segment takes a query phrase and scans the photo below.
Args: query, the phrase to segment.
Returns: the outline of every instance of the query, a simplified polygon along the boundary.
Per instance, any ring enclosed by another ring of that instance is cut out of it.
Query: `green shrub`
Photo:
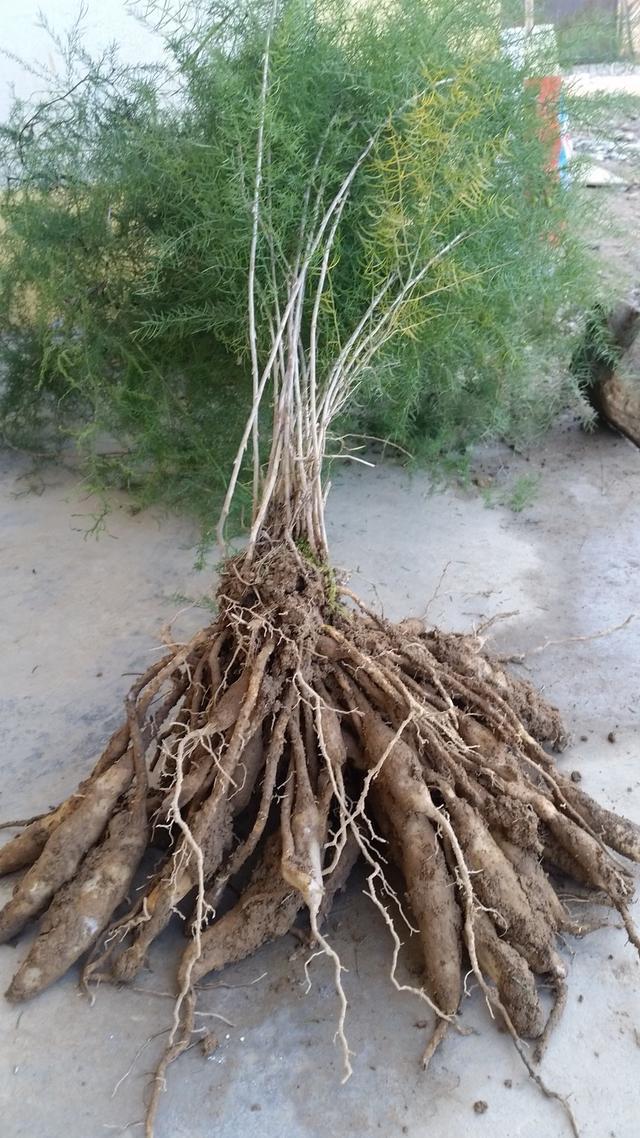
[[[1,136],[7,184],[1,203],[0,312],[4,390],[0,406],[1,429],[15,442],[75,438],[97,485],[125,484],[145,502],[158,497],[209,517],[245,417],[249,395],[247,289],[261,56],[271,3],[211,1],[159,16],[169,54],[166,67],[121,67],[114,50],[90,60],[76,34],[58,45],[66,65],[56,76],[46,71],[47,93],[31,106],[16,104]],[[558,378],[556,345],[589,280],[573,229],[574,194],[549,173],[534,92],[500,52],[494,4],[467,0],[398,0],[372,5],[335,0],[283,0],[275,25],[266,123],[264,182],[268,216],[257,245],[258,347],[267,340],[267,300],[272,294],[271,256],[288,259],[296,245],[306,189],[331,195],[373,131],[377,142],[358,176],[341,228],[320,341],[327,360],[350,333],[402,245],[405,265],[428,258],[458,233],[465,237],[434,269],[417,299],[410,337],[392,339],[368,372],[344,429],[387,436],[425,457],[461,450],[480,437],[538,429],[567,398],[566,381]]]

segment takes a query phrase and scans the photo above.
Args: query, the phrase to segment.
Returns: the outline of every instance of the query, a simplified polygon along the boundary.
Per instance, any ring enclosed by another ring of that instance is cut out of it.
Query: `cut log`
[[[636,303],[627,300],[616,306],[608,315],[600,304],[594,308],[587,318],[583,340],[572,356],[571,369],[580,382],[588,401],[601,419],[631,440],[636,446],[640,446],[640,342],[637,337],[640,326],[640,309]]]

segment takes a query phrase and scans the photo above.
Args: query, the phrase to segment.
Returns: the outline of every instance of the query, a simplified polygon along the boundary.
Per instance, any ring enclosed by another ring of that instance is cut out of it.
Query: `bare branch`
[[[264,53],[260,102],[256,168],[252,209],[252,236],[251,240],[248,291],[249,336],[251,357],[253,398],[256,399],[259,385],[259,368],[255,310],[255,288],[257,241],[258,237],[264,144],[264,132],[268,87],[271,38],[276,16],[277,0],[273,0],[269,27],[267,33]],[[258,498],[260,477],[259,423],[256,415],[252,428],[253,450],[253,495],[254,509]]]

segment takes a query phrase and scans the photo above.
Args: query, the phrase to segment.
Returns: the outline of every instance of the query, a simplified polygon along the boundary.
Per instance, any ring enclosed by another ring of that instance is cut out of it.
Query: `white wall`
[[[79,12],[79,0],[0,0],[0,47],[26,58],[54,68],[55,62],[48,36],[36,26],[39,11],[43,10],[48,20],[58,32],[63,32],[72,25]],[[83,22],[86,46],[95,55],[101,48],[114,41],[121,45],[122,57],[129,62],[148,62],[158,59],[161,51],[158,37],[140,25],[127,9],[126,0],[85,0],[86,15]],[[27,97],[38,92],[38,81],[16,62],[0,55],[0,122],[6,118],[11,99],[10,88],[13,83],[17,96]]]

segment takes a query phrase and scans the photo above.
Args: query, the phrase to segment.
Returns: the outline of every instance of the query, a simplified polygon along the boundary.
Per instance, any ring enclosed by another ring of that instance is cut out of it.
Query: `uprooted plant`
[[[194,1029],[198,983],[204,975],[246,956],[292,927],[301,909],[308,914],[311,943],[332,962],[340,1005],[338,1027],[347,1076],[351,1071],[340,957],[321,929],[332,900],[358,859],[366,866],[367,890],[392,939],[391,983],[427,1003],[437,1017],[424,1065],[449,1028],[456,1029],[469,967],[494,1014],[505,1024],[534,1079],[545,1086],[519,1041],[534,1038],[539,1059],[565,1001],[565,970],[556,945],[559,934],[582,931],[558,896],[552,870],[574,878],[594,899],[617,910],[636,948],[640,943],[628,913],[633,881],[617,854],[640,861],[640,829],[601,807],[558,771],[543,742],[560,748],[564,738],[559,715],[525,682],[510,676],[482,651],[479,638],[444,633],[411,619],[397,625],[369,610],[331,569],[324,523],[323,461],[331,449],[331,427],[371,365],[421,320],[423,298],[434,288],[454,287],[466,231],[426,236],[414,222],[430,160],[423,133],[437,91],[453,91],[458,110],[467,95],[467,78],[445,75],[416,89],[380,124],[332,187],[323,176],[322,149],[336,144],[333,122],[318,142],[317,163],[301,204],[297,246],[278,248],[269,225],[271,68],[279,21],[275,2],[267,23],[252,188],[248,299],[253,399],[218,526],[221,542],[247,451],[251,454],[254,515],[246,547],[226,561],[218,584],[218,616],[185,645],[174,647],[135,682],[127,700],[125,723],[114,733],[91,775],[63,805],[25,826],[0,852],[0,872],[26,871],[0,916],[0,936],[6,941],[43,913],[40,931],[9,987],[8,998],[19,1001],[38,993],[87,953],[82,982],[131,982],[176,910],[186,918],[188,942],[179,964],[172,1036],[156,1073],[145,1129],[151,1135],[167,1067],[189,1044]],[[371,261],[371,299],[346,336],[336,336],[334,270],[340,255],[341,222],[363,176],[384,179],[387,195],[385,255]],[[509,139],[500,130],[460,169],[460,193],[472,193],[472,175],[488,181]],[[396,975],[403,927],[419,935],[425,983],[407,986]],[[152,844],[165,849],[161,866],[122,913],[142,857]],[[261,432],[266,401],[273,407],[268,458],[263,462]],[[241,889],[236,905],[217,916],[228,883]],[[539,995],[542,983],[555,993],[553,1009],[546,1020]],[[392,864],[403,878],[408,908],[393,885]]]

